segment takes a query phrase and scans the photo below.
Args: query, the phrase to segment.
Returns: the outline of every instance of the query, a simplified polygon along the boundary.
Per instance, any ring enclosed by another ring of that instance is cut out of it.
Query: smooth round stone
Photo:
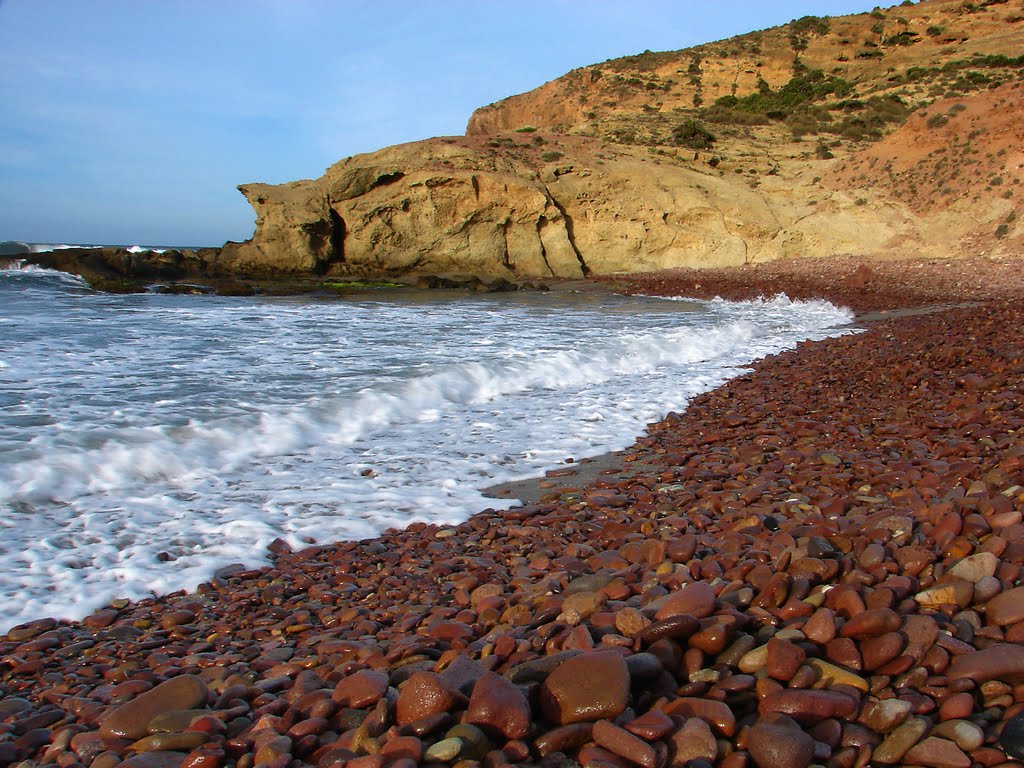
[[[674,758],[672,765],[692,765],[694,761],[703,760],[713,763],[718,758],[719,745],[709,725],[703,720],[699,718],[691,718],[686,720],[682,727],[671,736],[671,745]]]
[[[664,706],[665,713],[671,716],[679,715],[685,718],[700,718],[726,737],[732,737],[736,731],[736,716],[730,707],[723,702],[712,699],[692,697],[682,697],[673,700]]]
[[[909,639],[904,653],[913,659],[916,664],[929,650],[936,642],[939,631],[937,622],[930,616],[911,614],[906,617],[905,623],[902,632]]]
[[[224,764],[225,752],[221,749],[213,749],[201,748],[192,750],[181,764],[180,768],[219,768]],[[95,760],[90,768],[96,768],[97,764]]]
[[[758,722],[750,728],[746,742],[747,750],[758,768],[806,768],[813,762],[815,749],[813,737],[799,729],[770,723]]]
[[[519,684],[534,682],[542,682],[556,668],[567,660],[581,654],[580,650],[573,649],[530,660],[509,669],[505,676],[514,683]]]
[[[150,734],[161,733],[171,733],[183,731],[191,724],[194,719],[208,713],[210,710],[195,709],[191,710],[177,710],[160,714],[153,718],[148,725],[148,730]]]
[[[837,551],[833,544],[824,538],[819,536],[813,536],[808,540],[807,551],[810,558],[831,558],[837,556]]]
[[[894,765],[900,763],[906,753],[928,733],[932,725],[931,721],[925,717],[917,716],[909,719],[892,731],[874,751],[871,757],[872,762],[887,765]]]
[[[121,737],[136,740],[148,735],[149,723],[158,715],[177,710],[192,710],[206,704],[208,692],[206,684],[199,677],[192,675],[182,675],[166,681],[134,698],[103,717],[100,727],[100,734],[107,737]]]
[[[1013,717],[1006,722],[999,737],[999,745],[1003,748],[1007,755],[1015,758],[1024,760],[1024,712]]]
[[[724,623],[715,623],[698,631],[689,637],[688,644],[691,648],[696,648],[710,655],[716,655],[724,650],[728,645],[735,633],[733,628],[729,625]]]
[[[605,587],[613,581],[615,577],[614,575],[605,573],[606,574],[591,574],[579,576],[571,581],[564,590],[564,594],[569,595],[577,593],[593,592],[597,592]]]
[[[641,683],[650,682],[658,678],[664,670],[662,663],[655,654],[645,653],[635,653],[625,658],[632,686]]]
[[[677,726],[662,710],[653,709],[627,723],[623,727],[631,733],[648,741],[656,741],[661,739],[676,730]]]
[[[836,626],[834,613],[830,608],[822,607],[817,609],[805,623],[802,630],[808,639],[820,645],[825,645],[833,640],[836,635]]]
[[[398,736],[388,741],[386,745],[382,748],[381,753],[387,760],[396,760],[402,758],[407,758],[412,760],[418,764],[422,758],[423,752],[423,744],[421,740],[414,736]]]
[[[205,744],[209,738],[208,734],[200,732],[185,732],[183,733],[159,733],[145,737],[135,742],[129,747],[133,752],[164,751],[183,751],[188,752]]]
[[[785,682],[791,679],[806,659],[806,653],[803,649],[791,642],[773,637],[766,645],[767,650],[765,667],[768,675],[777,680]]]
[[[653,748],[641,739],[622,728],[617,726],[606,720],[600,720],[594,724],[592,735],[595,742],[600,746],[644,768],[657,768],[657,757]]]
[[[966,752],[972,752],[984,744],[985,736],[983,729],[974,723],[967,720],[948,720],[939,724],[932,729],[930,735],[947,739],[956,743],[959,748]]]
[[[483,760],[491,748],[491,744],[486,735],[481,729],[474,725],[466,723],[460,723],[449,729],[445,734],[445,738],[459,738],[462,742],[461,758],[472,760]]]
[[[813,658],[808,660],[807,664],[817,670],[821,680],[827,681],[833,685],[848,685],[865,692],[871,690],[868,682],[862,677],[848,670],[820,659]]]
[[[517,686],[502,676],[487,671],[477,682],[473,689],[465,719],[466,722],[497,731],[509,739],[521,739],[527,735],[531,722],[531,710],[524,692]]]
[[[10,715],[25,711],[32,708],[31,702],[24,698],[11,696],[0,701],[0,718],[5,718]]]
[[[662,639],[670,639],[679,640],[690,637],[699,629],[699,621],[691,615],[683,614],[673,616],[656,621],[643,629],[637,636],[641,643],[645,645],[650,645]]]
[[[921,591],[914,596],[915,601],[925,608],[936,608],[946,605],[954,604],[962,608],[968,607],[973,599],[974,589],[974,583],[963,580],[956,580],[932,586]]]
[[[540,708],[548,720],[561,725],[616,717],[624,711],[628,703],[630,679],[626,662],[619,653],[611,651],[585,653],[568,659],[554,669],[541,686],[539,693]]]
[[[170,751],[140,753],[128,758],[118,765],[127,768],[179,768],[188,755],[185,753]]]
[[[561,726],[553,729],[535,739],[534,744],[538,754],[542,757],[555,752],[567,752],[580,747],[592,740],[593,723],[577,723],[569,725]]]
[[[773,712],[784,714],[803,724],[812,724],[831,717],[846,719],[853,717],[857,713],[858,703],[852,697],[838,691],[786,689],[768,695],[759,703],[758,710],[762,715]]]
[[[974,710],[974,697],[969,693],[963,692],[948,696],[942,702],[939,709],[939,719],[944,721],[947,720],[955,720],[967,718]]]
[[[356,672],[340,680],[335,687],[331,698],[341,706],[362,709],[372,707],[386,694],[389,684],[389,679],[386,673],[376,670],[365,669]]]
[[[859,721],[875,732],[882,734],[887,734],[904,722],[911,715],[913,708],[912,702],[895,698],[871,702],[862,709]]]
[[[656,621],[684,614],[699,619],[711,615],[715,609],[715,591],[710,585],[704,582],[693,582],[685,585],[680,589],[668,595],[655,616]]]
[[[1010,684],[1024,680],[1024,646],[1003,643],[981,650],[965,653],[954,657],[945,673],[948,679],[969,678],[979,685],[994,679]]]
[[[405,725],[435,715],[451,711],[459,700],[465,701],[458,692],[436,673],[422,671],[413,673],[400,687],[396,710],[396,718],[398,725]]]
[[[974,596],[975,604],[978,605],[986,603],[1002,591],[1002,583],[996,576],[984,576],[975,583],[975,591]]]
[[[955,564],[948,572],[952,576],[977,584],[982,578],[994,576],[1001,560],[992,552],[980,552],[964,558]]]
[[[1014,624],[1024,619],[1024,587],[1017,587],[1003,592],[991,598],[985,605],[985,615],[989,625],[1004,626]]]
[[[891,632],[880,636],[863,640],[859,644],[863,668],[868,671],[876,670],[894,659],[903,652],[907,644],[906,637],[900,632]]]
[[[562,605],[562,614],[570,614],[570,612],[581,618],[585,618],[589,616],[602,608],[607,601],[607,597],[603,593],[597,592],[577,592],[566,597]]]
[[[844,624],[840,630],[840,637],[858,639],[871,638],[897,631],[901,628],[903,622],[901,616],[890,608],[877,608],[864,611],[854,616]]]
[[[762,670],[766,667],[768,654],[768,649],[767,644],[753,649],[742,656],[739,661],[738,666],[739,670],[746,674],[754,674]]]
[[[640,633],[644,628],[650,625],[651,621],[641,613],[637,608],[625,608],[617,612],[615,618],[615,626],[618,632],[627,637],[634,637]]]
[[[456,759],[459,755],[463,747],[463,743],[461,739],[457,737],[450,737],[437,742],[426,749],[423,757],[429,762],[450,762]]]
[[[970,768],[971,760],[954,742],[944,739],[930,736],[911,748],[904,756],[905,764],[927,766],[933,768]]]

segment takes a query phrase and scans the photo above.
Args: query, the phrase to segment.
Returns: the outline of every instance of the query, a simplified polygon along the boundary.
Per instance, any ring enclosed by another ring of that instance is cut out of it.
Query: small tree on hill
[[[717,138],[700,122],[690,118],[673,129],[671,137],[672,143],[676,145],[688,147],[692,149],[710,149]]]

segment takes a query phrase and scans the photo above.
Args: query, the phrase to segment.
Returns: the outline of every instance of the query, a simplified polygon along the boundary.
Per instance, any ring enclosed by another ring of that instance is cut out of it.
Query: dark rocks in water
[[[18,256],[31,253],[29,246],[27,244],[17,241],[0,241],[0,257],[7,256]]]
[[[500,278],[487,280],[473,275],[461,275],[443,276],[428,275],[419,277],[416,281],[415,287],[423,289],[441,289],[470,290],[481,293],[508,292],[519,290],[520,286],[516,284]]]
[[[17,255],[31,264],[80,276],[95,289],[113,293],[217,294],[222,296],[289,295],[328,291],[343,294],[354,291],[384,287],[463,290],[481,293],[510,292],[522,289],[547,290],[546,285],[521,285],[499,278],[483,278],[473,275],[424,276],[412,281],[384,277],[385,283],[366,275],[337,276],[341,282],[331,282],[335,278],[311,273],[245,273],[224,260],[220,249],[137,251],[113,247],[60,249],[51,252],[29,253],[26,245],[23,250],[17,250]],[[12,249],[22,247],[20,243],[2,243]]]
[[[200,256],[200,252],[168,250],[162,252],[146,251],[135,253],[123,248],[69,248],[29,255],[26,261],[39,266],[79,275],[97,289],[113,292],[140,292],[146,289],[147,283],[200,278],[208,276],[209,272],[205,260]]]

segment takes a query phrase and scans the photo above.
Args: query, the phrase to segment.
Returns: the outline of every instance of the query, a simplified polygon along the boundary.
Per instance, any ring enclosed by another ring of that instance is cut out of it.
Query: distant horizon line
[[[128,248],[132,247],[147,248],[156,248],[182,250],[184,249],[193,250],[204,248],[220,248],[227,242],[233,242],[229,240],[215,245],[189,245],[158,243],[130,242],[112,243],[79,242],[56,240],[45,240],[33,241],[17,239],[2,239],[0,243],[15,243],[27,246],[50,246],[60,248]]]

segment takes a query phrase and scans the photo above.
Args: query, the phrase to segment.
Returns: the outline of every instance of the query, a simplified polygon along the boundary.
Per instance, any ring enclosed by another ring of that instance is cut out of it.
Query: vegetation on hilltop
[[[614,143],[647,147],[652,153],[682,162],[710,163],[720,174],[749,169],[753,157],[760,169],[775,169],[778,156],[827,158],[884,138],[914,113],[941,99],[979,93],[1024,78],[1024,13],[1007,0],[924,0],[842,17],[804,16],[781,26],[677,51],[648,51],[578,69],[536,90],[479,110],[469,132],[491,133],[527,125],[553,132],[590,136]]]

